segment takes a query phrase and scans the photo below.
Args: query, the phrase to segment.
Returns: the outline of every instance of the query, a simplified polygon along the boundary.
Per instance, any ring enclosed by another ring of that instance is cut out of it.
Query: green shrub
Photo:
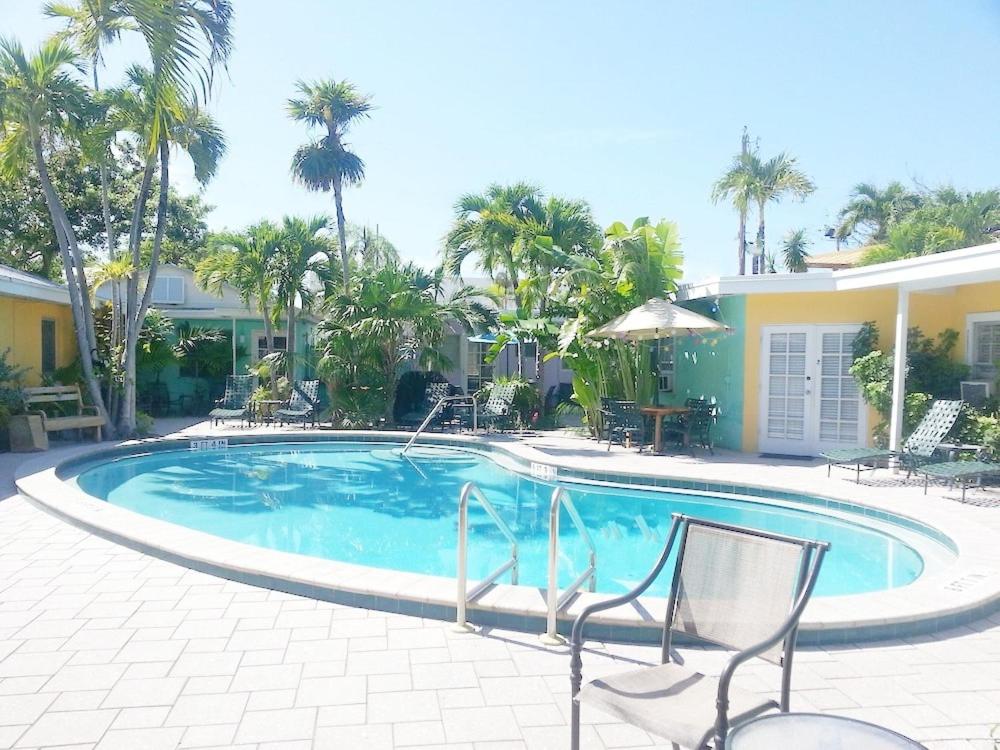
[[[137,411],[136,416],[136,434],[140,437],[145,437],[153,434],[154,424],[154,418],[145,412]]]

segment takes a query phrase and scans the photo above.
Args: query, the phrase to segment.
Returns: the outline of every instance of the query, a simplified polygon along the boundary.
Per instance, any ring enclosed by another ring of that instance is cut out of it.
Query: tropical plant
[[[751,193],[757,207],[758,221],[755,250],[754,273],[763,272],[762,262],[766,255],[765,230],[765,208],[768,203],[780,201],[787,194],[802,200],[815,190],[815,186],[807,176],[798,168],[796,159],[783,153],[766,160],[760,158],[757,152],[753,150],[747,159],[750,172]]]
[[[100,91],[99,70],[103,65],[104,47],[118,40],[122,32],[134,29],[134,24],[124,11],[122,4],[116,0],[81,0],[77,5],[58,2],[47,2],[42,9],[46,15],[65,20],[66,27],[60,36],[74,44],[81,55],[90,62],[94,93]],[[113,160],[110,148],[105,144],[97,158],[100,178],[102,215],[104,223],[106,247],[109,259],[116,259],[116,233],[112,215],[108,164]]]
[[[274,352],[274,319],[278,311],[275,290],[276,283],[274,263],[281,237],[281,230],[271,222],[263,221],[240,233],[225,232],[214,235],[209,240],[210,254],[197,264],[195,271],[196,283],[203,288],[221,296],[224,286],[228,284],[238,291],[243,302],[250,310],[256,308],[260,313],[263,321],[265,337],[265,360]],[[276,389],[276,368],[269,368],[268,376],[271,381],[272,391]]]
[[[863,265],[915,257],[997,241],[1000,236],[1000,190],[963,193],[952,188],[940,188],[922,195],[920,205],[888,225],[884,242],[870,246],[862,258]]]
[[[809,243],[805,229],[789,230],[783,239],[781,250],[783,262],[787,270],[792,273],[802,273],[808,270],[806,262],[809,257],[807,248]]]
[[[332,190],[334,195],[343,287],[346,292],[350,287],[350,273],[346,232],[346,222],[343,209],[343,185],[358,185],[364,179],[364,161],[349,149],[343,138],[354,123],[369,116],[372,106],[370,97],[362,94],[348,81],[325,80],[312,83],[300,81],[296,84],[299,96],[288,100],[288,112],[293,119],[325,130],[325,135],[299,148],[293,157],[292,174],[309,189],[324,191]]]
[[[664,220],[654,225],[645,218],[639,218],[629,227],[619,221],[606,228],[603,247],[596,258],[576,256],[574,266],[563,274],[563,304],[575,313],[566,317],[559,335],[558,355],[573,374],[574,399],[584,410],[590,425],[596,430],[599,423],[600,398],[606,396],[646,401],[651,395],[655,383],[646,344],[633,345],[617,340],[594,340],[587,336],[590,331],[654,297],[666,297],[676,290],[681,274],[682,257],[677,225]]]
[[[296,331],[299,312],[309,310],[321,290],[330,283],[329,258],[334,246],[327,233],[331,222],[327,216],[316,216],[307,219],[296,217],[285,217],[280,228],[278,240],[271,262],[277,309],[284,309],[286,316],[286,339],[285,366],[287,373],[293,374],[296,362]]]
[[[898,182],[893,180],[884,189],[870,183],[859,183],[853,189],[848,202],[839,213],[839,224],[836,230],[837,235],[844,238],[860,233],[862,242],[881,243],[887,239],[890,227],[900,221],[904,216],[920,207],[923,201],[919,194],[908,189]]]
[[[0,352],[0,439],[5,438],[4,432],[10,417],[22,413],[25,407],[22,386],[23,377],[26,373],[26,369],[9,362],[10,349]]]
[[[746,223],[750,205],[753,198],[750,157],[751,153],[749,132],[744,128],[741,140],[741,149],[739,154],[735,156],[729,168],[713,185],[711,197],[714,203],[724,200],[730,201],[738,214],[739,220],[737,239],[738,261],[738,275],[746,275]]]
[[[46,152],[47,144],[63,139],[78,139],[85,134],[88,119],[93,112],[88,92],[71,74],[80,67],[80,57],[65,41],[49,39],[30,57],[17,41],[5,39],[0,41],[0,119],[4,136],[0,143],[0,166],[7,174],[16,173],[24,161],[33,160],[53,224],[67,280],[85,388],[100,416],[108,417],[94,365],[94,356],[97,346],[83,255],[62,201],[55,191],[48,171]]]
[[[482,330],[494,322],[493,312],[478,300],[481,291],[468,286],[460,288],[442,300],[433,274],[427,274],[414,265],[393,262],[374,269],[362,269],[352,280],[350,292],[333,295],[326,300],[325,314],[316,331],[320,351],[319,370],[329,382],[331,394],[353,393],[348,399],[357,400],[359,393],[368,394],[364,397],[369,409],[377,402],[379,410],[386,420],[391,420],[399,368],[409,360],[420,366],[439,369],[450,364],[441,353],[441,345],[450,323],[457,323],[466,331]]]
[[[513,294],[520,283],[522,267],[518,261],[519,250],[524,243],[534,240],[525,231],[528,221],[540,226],[544,221],[541,190],[530,183],[516,183],[508,186],[493,184],[482,194],[467,194],[460,197],[455,206],[455,220],[445,239],[444,262],[445,271],[454,276],[460,276],[464,260],[475,255],[479,267],[496,282],[502,276],[505,293]]]
[[[246,356],[245,348],[238,346],[234,349],[230,332],[207,326],[193,326],[186,323],[176,327],[176,339],[173,346],[175,356],[192,372],[195,378],[219,379],[232,372],[234,364],[233,359],[235,353],[237,359]]]
[[[400,261],[400,255],[395,245],[379,232],[377,226],[374,230],[369,226],[358,226],[349,223],[346,230],[348,253],[348,258],[360,267],[377,267],[388,263]]]
[[[136,342],[150,304],[159,264],[159,257],[166,229],[169,192],[169,161],[172,146],[186,151],[193,161],[195,178],[204,185],[213,176],[226,147],[221,130],[193,99],[185,97],[180,89],[169,94],[170,109],[160,111],[163,94],[158,87],[163,85],[155,70],[132,66],[126,72],[127,85],[108,93],[111,103],[107,119],[116,132],[130,132],[136,137],[145,156],[144,173],[136,203],[129,235],[128,249],[133,266],[143,268],[142,247],[142,220],[158,161],[159,179],[155,229],[148,261],[145,286],[140,295],[139,274],[132,274],[127,284],[124,317],[123,395],[118,420],[119,430],[127,434],[133,429],[135,401]]]

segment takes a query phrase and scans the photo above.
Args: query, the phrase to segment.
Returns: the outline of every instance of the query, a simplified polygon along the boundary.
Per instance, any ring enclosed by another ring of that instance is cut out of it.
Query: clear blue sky
[[[350,142],[367,163],[367,180],[344,197],[348,221],[377,224],[405,255],[427,265],[435,261],[459,194],[480,191],[493,181],[532,180],[550,193],[589,200],[600,223],[644,215],[675,220],[682,231],[688,279],[735,272],[735,217],[728,207],[711,205],[709,188],[736,150],[744,123],[760,141],[765,155],[784,150],[796,156],[819,188],[804,204],[786,203],[768,212],[769,244],[793,227],[807,227],[816,253],[834,249],[820,234],[857,182],[897,179],[977,189],[1000,185],[1000,92],[996,81],[1000,46],[1000,0],[844,0],[825,2],[521,2],[365,2],[236,0],[235,55],[211,106],[229,138],[230,152],[204,197],[215,206],[211,226],[237,228],[264,217],[332,211],[332,200],[294,185],[289,176],[290,156],[307,133],[285,115],[285,104],[298,78],[345,77],[373,96],[378,109],[350,135]],[[0,32],[33,44],[56,28],[33,0],[0,0]],[[108,81],[137,48],[126,44],[109,58]]]

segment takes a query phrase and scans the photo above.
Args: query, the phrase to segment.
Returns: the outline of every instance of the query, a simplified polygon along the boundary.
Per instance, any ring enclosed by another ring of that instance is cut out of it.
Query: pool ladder
[[[443,408],[444,404],[453,401],[464,401],[471,402],[472,408],[472,430],[474,434],[478,429],[478,424],[477,403],[475,397],[470,395],[455,395],[441,398],[434,407],[430,411],[400,453],[405,455],[420,435],[426,428],[437,413]]]
[[[457,602],[456,629],[466,631],[470,629],[467,619],[468,603],[478,596],[509,570],[511,574],[511,585],[517,585],[519,569],[518,542],[512,530],[477,486],[471,480],[463,486],[459,499],[458,518],[457,581]],[[585,583],[589,582],[589,592],[595,592],[597,559],[596,548],[568,492],[563,487],[555,487],[551,495],[549,509],[548,575],[546,632],[541,636],[542,642],[553,645],[565,642],[557,632],[557,613]],[[510,557],[499,567],[470,590],[467,578],[468,554],[468,509],[470,498],[477,501],[511,545]],[[588,568],[560,595],[558,588],[558,543],[560,510],[563,506],[589,550]]]

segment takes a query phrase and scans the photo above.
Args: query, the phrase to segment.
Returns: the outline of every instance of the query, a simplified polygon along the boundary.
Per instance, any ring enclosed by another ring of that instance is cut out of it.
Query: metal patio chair
[[[250,408],[250,399],[257,386],[258,379],[256,375],[228,375],[226,382],[226,387],[223,397],[216,402],[216,407],[209,412],[212,424],[216,425],[226,419],[239,419],[241,423],[245,420],[249,423],[252,418]]]
[[[513,383],[505,383],[503,384],[494,384],[490,389],[488,399],[479,409],[478,416],[478,423],[488,428],[495,427],[500,430],[513,428],[513,402],[516,392],[517,385]]]
[[[315,426],[317,419],[317,411],[319,403],[319,380],[308,380],[304,381],[294,381],[289,400],[280,408],[276,410],[274,417],[282,427],[285,423],[301,422],[304,430],[308,422]]]
[[[646,430],[646,420],[635,401],[626,401],[610,400],[608,404],[610,415],[607,429],[608,447],[609,452],[613,442],[619,442],[624,446],[630,443],[639,447],[640,453],[645,442]]]
[[[679,416],[677,420],[664,423],[662,428],[664,440],[674,440],[692,453],[696,444],[714,456],[714,445],[711,433],[712,425],[717,421],[718,411],[718,405],[698,397],[698,399],[688,399],[684,402],[688,412]]]
[[[956,422],[963,406],[963,400],[936,400],[920,422],[906,440],[901,451],[895,452],[887,449],[869,448],[856,448],[834,449],[823,452],[819,455],[827,460],[829,477],[833,465],[854,465],[856,472],[856,481],[860,482],[861,466],[868,463],[873,463],[873,468],[877,467],[878,461],[893,458],[898,458],[903,468],[907,468],[907,479],[921,465],[929,462]]]
[[[580,749],[580,707],[584,702],[649,732],[693,750],[711,746],[721,748],[730,727],[770,709],[789,710],[792,661],[799,620],[814,588],[828,544],[770,533],[675,514],[667,542],[650,574],[631,592],[585,608],[574,623],[571,636],[571,749]],[[593,681],[582,687],[582,653],[585,621],[595,613],[632,602],[658,578],[676,544],[678,551],[664,626],[661,665],[629,671]],[[735,651],[719,678],[709,677],[670,661],[671,638],[673,631]],[[781,666],[780,700],[730,686],[736,669],[754,656]]]
[[[423,396],[417,409],[404,415],[400,420],[401,424],[418,428],[440,401],[451,394],[451,385],[447,382],[428,382],[425,386]],[[440,426],[450,416],[447,408],[442,408],[427,427]]]

